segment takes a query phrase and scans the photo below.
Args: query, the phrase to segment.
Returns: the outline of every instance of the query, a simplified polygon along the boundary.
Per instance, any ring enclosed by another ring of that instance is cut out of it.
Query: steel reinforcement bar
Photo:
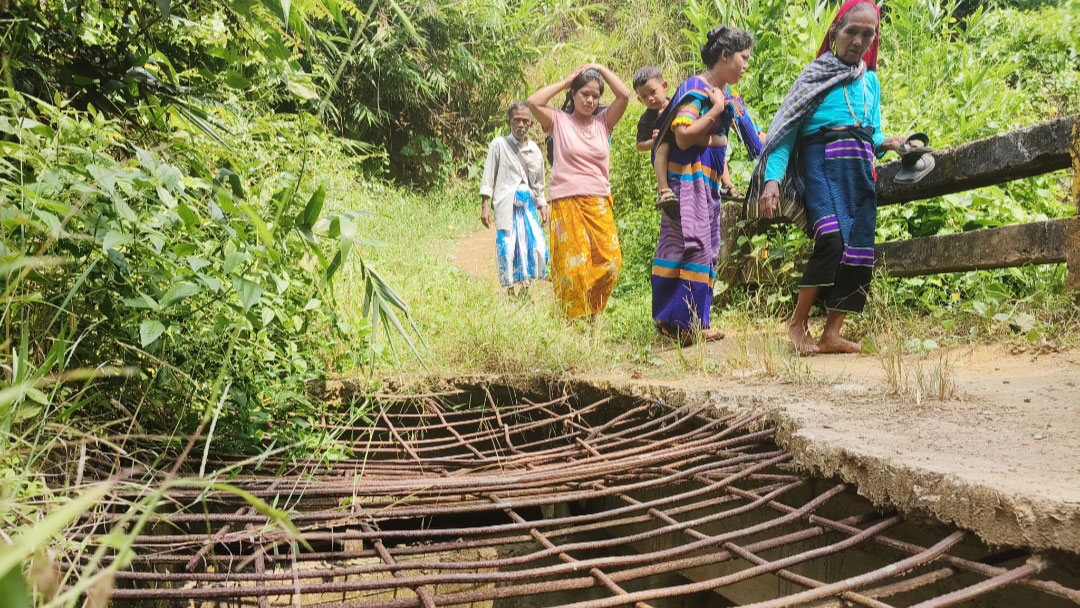
[[[708,417],[705,408],[674,408],[646,401],[621,410],[606,399],[581,405],[571,395],[547,401],[498,405],[491,394],[468,410],[447,406],[445,394],[385,400],[368,428],[327,420],[325,430],[337,437],[339,459],[217,455],[209,461],[239,493],[218,486],[171,484],[163,488],[164,504],[145,529],[126,538],[131,552],[117,551],[116,524],[147,489],[164,482],[165,473],[147,468],[120,487],[112,498],[74,524],[65,535],[88,546],[61,558],[66,567],[82,574],[117,566],[111,597],[118,604],[217,606],[425,607],[459,605],[514,606],[514,598],[531,596],[531,605],[662,607],[668,598],[692,596],[773,608],[835,602],[872,608],[948,606],[975,598],[1006,606],[1022,597],[1080,603],[1080,592],[1048,576],[1054,566],[1050,559],[1017,549],[994,553],[956,530],[923,527],[870,505],[845,484],[824,484],[784,468],[791,456],[776,446],[761,412]],[[279,512],[288,516],[296,532],[280,525]],[[101,471],[112,456],[102,455],[93,471]],[[92,476],[80,469],[80,484],[92,483]],[[251,505],[252,496],[274,507]]]

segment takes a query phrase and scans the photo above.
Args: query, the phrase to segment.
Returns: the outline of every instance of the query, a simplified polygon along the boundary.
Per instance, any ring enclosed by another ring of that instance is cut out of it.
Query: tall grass
[[[609,366],[625,349],[611,337],[618,332],[618,320],[603,318],[597,327],[568,321],[557,308],[548,284],[534,285],[532,297],[510,297],[494,283],[469,275],[454,262],[456,242],[479,228],[479,196],[460,186],[437,197],[412,194],[374,183],[362,187],[355,199],[343,201],[374,211],[361,220],[360,227],[365,233],[375,235],[380,243],[364,249],[364,258],[382,269],[410,306],[428,349],[422,365],[415,357],[399,357],[385,347],[378,353],[387,370],[447,373],[477,372],[557,375]],[[349,289],[355,268],[345,267],[339,299],[343,316],[358,321],[360,292]],[[490,233],[490,255],[494,258],[494,231]],[[331,192],[348,184],[331,184]]]

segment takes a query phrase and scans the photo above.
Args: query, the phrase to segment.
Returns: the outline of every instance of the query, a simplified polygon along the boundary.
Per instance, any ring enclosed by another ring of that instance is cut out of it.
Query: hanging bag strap
[[[535,190],[535,186],[532,182],[532,178],[528,170],[528,165],[521,152],[521,148],[511,143],[508,137],[503,137],[503,144],[510,150],[517,162],[520,169],[526,180],[526,182],[531,190]]]
[[[520,147],[512,144],[509,140],[509,138],[504,138],[503,143],[510,149],[520,168],[526,180],[526,182],[530,190],[530,197],[532,193],[538,190],[537,186],[533,182],[532,177],[528,170],[528,165],[523,156]],[[542,188],[542,183],[540,187]]]

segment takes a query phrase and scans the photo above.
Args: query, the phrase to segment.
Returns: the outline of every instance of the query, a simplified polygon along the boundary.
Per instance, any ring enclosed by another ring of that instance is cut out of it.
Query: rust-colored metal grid
[[[661,606],[673,598],[706,594],[711,605],[729,605],[727,597],[761,607],[808,605],[832,598],[835,605],[939,607],[1016,591],[1080,604],[1079,592],[1044,577],[1048,559],[1016,550],[959,556],[963,532],[921,529],[897,515],[874,510],[847,486],[810,480],[783,467],[792,457],[772,442],[773,431],[757,412],[707,419],[703,409],[671,408],[655,401],[620,410],[605,399],[579,407],[571,397],[498,406],[489,392],[483,404],[460,410],[428,396],[383,405],[367,426],[326,425],[347,458],[334,461],[267,458],[243,464],[242,457],[210,458],[210,467],[236,467],[228,482],[287,513],[311,547],[303,546],[232,492],[178,487],[167,491],[171,510],[135,539],[133,560],[117,573],[112,597],[117,604],[205,606],[294,606],[404,608],[414,606]],[[85,569],[105,530],[99,520],[82,537],[91,547],[69,562]],[[107,566],[114,550],[95,567]]]

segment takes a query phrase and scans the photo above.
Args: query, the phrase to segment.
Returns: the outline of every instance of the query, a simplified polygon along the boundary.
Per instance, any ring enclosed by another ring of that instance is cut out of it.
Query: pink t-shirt
[[[577,117],[557,109],[552,112],[552,136],[554,145],[553,162],[549,187],[549,200],[573,196],[606,196],[610,194],[609,170],[610,152],[609,138],[612,131],[606,126],[606,108],[593,116],[591,122],[587,123]]]

